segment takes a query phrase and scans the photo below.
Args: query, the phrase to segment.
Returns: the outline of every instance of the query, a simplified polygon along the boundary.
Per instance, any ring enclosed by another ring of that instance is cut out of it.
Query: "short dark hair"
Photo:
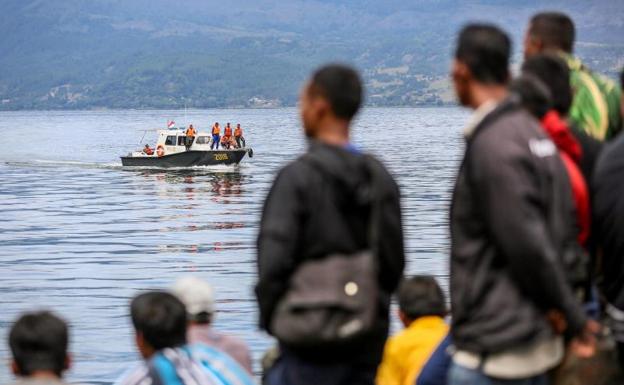
[[[537,77],[529,74],[523,74],[512,81],[509,87],[510,93],[517,95],[519,98],[523,107],[532,115],[536,118],[541,120],[552,107],[550,92],[547,86]]]
[[[540,39],[546,48],[560,49],[568,53],[572,53],[575,39],[575,28],[574,23],[568,15],[560,12],[543,12],[535,15],[531,18],[529,26],[529,36]]]
[[[66,365],[68,342],[68,327],[64,321],[50,312],[43,311],[23,314],[13,325],[9,334],[9,345],[20,375],[28,376],[37,371],[51,371],[60,377]]]
[[[331,64],[320,68],[313,73],[310,82],[310,92],[316,95],[320,95],[328,101],[334,114],[338,117],[344,119],[351,120],[358,111],[361,105],[363,97],[363,87],[360,77],[356,71],[350,67],[338,64]]]
[[[408,317],[413,320],[425,316],[437,316],[444,317],[446,314],[446,305],[444,293],[434,278],[430,276],[412,276],[414,277],[404,279],[401,283],[398,290],[398,300],[400,310]]]
[[[509,79],[509,62],[511,51],[511,41],[506,33],[494,25],[484,24],[471,24],[464,27],[460,32],[455,54],[455,58],[459,61],[467,65],[475,79],[483,83],[490,84],[506,84]]]
[[[166,292],[155,291],[139,295],[132,300],[131,305],[131,316],[134,328],[138,332],[140,332],[147,343],[157,350],[186,344],[187,313],[184,304],[175,296]]]
[[[563,116],[567,115],[570,109],[572,103],[573,97],[572,89],[570,85],[570,71],[568,65],[559,57],[552,54],[540,54],[527,59],[522,66],[522,72],[536,77],[548,88],[552,103],[552,107],[556,110]]]

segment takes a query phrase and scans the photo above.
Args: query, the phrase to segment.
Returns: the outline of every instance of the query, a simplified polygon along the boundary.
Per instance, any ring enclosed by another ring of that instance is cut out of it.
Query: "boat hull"
[[[192,150],[166,155],[160,157],[156,156],[122,156],[121,161],[123,166],[138,167],[170,168],[177,167],[209,166],[218,165],[227,165],[238,164],[250,150],[248,149],[240,149],[238,150],[218,150],[202,151]]]

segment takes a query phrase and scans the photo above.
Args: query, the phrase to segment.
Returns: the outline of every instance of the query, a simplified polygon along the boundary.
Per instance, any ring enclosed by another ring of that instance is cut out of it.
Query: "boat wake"
[[[240,170],[241,165],[220,165],[200,166],[178,167],[172,167],[136,166],[122,166],[121,162],[92,162],[61,160],[50,160],[34,159],[36,160],[14,161],[4,161],[3,163],[8,166],[19,167],[43,167],[47,168],[62,167],[72,167],[94,169],[104,169],[134,172],[138,171],[173,172],[187,171],[200,172],[232,172]]]

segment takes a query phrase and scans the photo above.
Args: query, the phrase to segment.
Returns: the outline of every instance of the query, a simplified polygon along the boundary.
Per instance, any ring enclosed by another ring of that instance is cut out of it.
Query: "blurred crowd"
[[[262,361],[262,371],[254,378],[249,350],[243,340],[217,332],[211,325],[216,311],[212,287],[194,276],[181,278],[170,290],[140,293],[128,307],[142,363],[129,369],[116,383],[120,385],[160,385],[251,384],[258,380],[269,385],[434,385],[504,384],[511,385],[570,384],[621,384],[624,361],[624,193],[623,74],[618,83],[590,70],[574,55],[575,23],[566,14],[551,12],[534,15],[527,25],[521,73],[514,77],[510,74],[511,39],[501,28],[486,24],[469,24],[457,36],[451,73],[453,86],[460,104],[474,111],[464,129],[465,147],[450,203],[450,302],[433,276],[404,277],[405,260],[399,187],[382,163],[350,142],[350,123],[361,107],[364,91],[358,72],[344,65],[327,65],[314,72],[302,89],[299,108],[309,147],[305,153],[279,171],[264,204],[257,244],[258,281],[255,287],[259,311],[259,326],[277,340]],[[64,373],[70,366],[68,325],[54,314],[45,311],[24,314],[13,324],[9,337],[13,371],[19,384],[62,384]],[[388,339],[393,294],[398,302],[398,315],[404,329]]]

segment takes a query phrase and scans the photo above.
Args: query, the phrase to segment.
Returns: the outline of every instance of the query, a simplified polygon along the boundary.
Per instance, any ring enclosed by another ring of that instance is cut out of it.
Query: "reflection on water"
[[[173,111],[50,112],[0,112],[0,130],[26,126],[33,128],[18,138],[7,136],[0,157],[0,245],[0,335],[5,336],[10,323],[21,311],[42,307],[56,310],[71,322],[75,365],[69,379],[85,383],[110,383],[138,356],[133,346],[127,307],[130,298],[140,290],[168,287],[180,274],[193,273],[211,282],[216,290],[218,311],[215,327],[237,334],[250,343],[256,361],[272,341],[256,329],[257,314],[252,292],[255,268],[255,238],[263,200],[278,168],[301,152],[304,146],[295,109],[269,110],[224,110],[188,111],[189,120],[195,123],[232,120],[232,115],[247,128],[246,135],[256,154],[253,159],[245,158],[240,166],[171,170],[123,169],[117,156],[134,150],[146,127],[153,127],[180,114]],[[455,109],[368,109],[358,120],[353,143],[378,154],[394,173],[402,189],[407,252],[410,260],[408,271],[445,276],[448,245],[446,223],[449,194],[462,143],[460,132],[465,113]],[[380,145],[380,128],[403,138],[390,148]],[[6,366],[0,370],[0,383],[7,383],[12,377]],[[4,340],[0,345],[0,361],[7,362],[9,355]]]

